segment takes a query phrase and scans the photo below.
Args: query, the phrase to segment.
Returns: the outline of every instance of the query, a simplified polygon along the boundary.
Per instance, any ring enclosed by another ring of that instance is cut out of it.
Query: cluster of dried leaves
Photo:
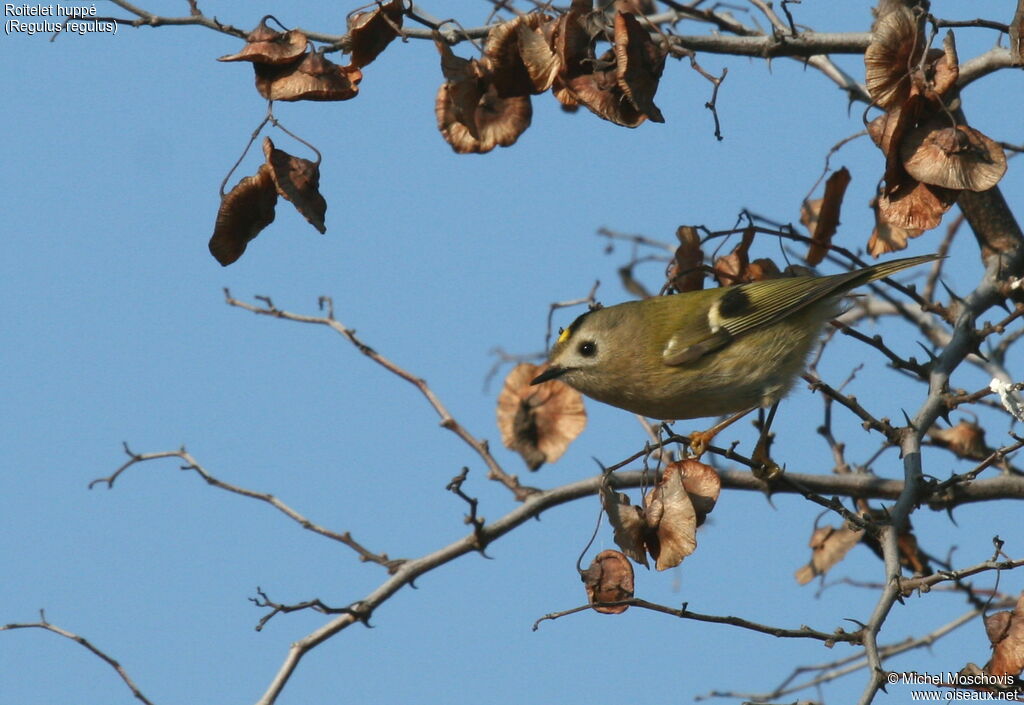
[[[439,90],[435,106],[438,126],[444,139],[459,153],[485,153],[497,146],[510,146],[529,125],[533,114],[529,96],[550,90],[567,109],[585,105],[598,116],[633,128],[647,119],[665,121],[653,100],[667,53],[632,12],[617,12],[610,29],[604,11],[593,10],[590,0],[575,0],[568,11],[556,18],[537,11],[491,27],[481,59],[466,59],[455,56],[440,34],[435,35],[445,82]],[[265,16],[248,36],[242,51],[218,59],[225,62],[250,62],[254,69],[256,90],[268,101],[345,101],[357,96],[363,71],[402,31],[404,0],[393,0],[370,11],[349,16],[345,47],[351,59],[347,65],[336,64],[325,57],[325,48],[315,49],[300,29],[273,30],[267,23],[273,16]],[[300,205],[286,185],[294,179],[282,179],[268,157],[268,163],[238,183],[222,200],[209,250],[225,266],[236,261],[259,232],[273,221],[276,193],[289,198],[314,226],[323,233],[326,204],[318,192],[313,205]],[[295,172],[315,193],[318,179],[318,162]],[[601,37],[607,39],[613,48],[596,57],[596,46]],[[535,453],[530,463],[540,464],[544,457]]]
[[[245,250],[249,242],[274,220],[276,202],[279,195],[292,202],[298,212],[321,233],[327,232],[324,222],[327,205],[319,190],[319,159],[315,162],[294,156],[276,148],[268,136],[263,143],[265,162],[261,164],[255,175],[241,179],[230,192],[222,197],[213,234],[209,242],[210,252],[222,266],[226,266],[238,260]]]
[[[402,0],[393,1],[370,12],[356,13],[349,17],[350,63],[342,67],[325,58],[323,50],[313,50],[306,35],[298,30],[275,31],[266,24],[272,17],[266,15],[247,37],[246,45],[238,53],[218,58],[224,62],[250,62],[253,66],[257,91],[268,101],[340,101],[352,99],[357,95],[363,67],[372,62],[401,31],[404,8]],[[293,156],[275,148],[269,138],[264,139],[266,161],[253,176],[243,178],[227,195],[223,195],[209,249],[220,264],[226,266],[238,260],[251,240],[274,220],[277,195],[290,200],[299,212],[321,233],[327,232],[324,221],[327,204],[319,190],[319,156],[315,163]]]
[[[629,605],[600,605],[633,597],[634,573],[629,558],[649,568],[648,553],[659,571],[677,566],[697,549],[696,530],[715,506],[721,485],[717,472],[709,466],[691,459],[667,464],[654,488],[643,496],[642,506],[633,505],[625,494],[613,490],[607,477],[601,489],[601,501],[614,533],[614,541],[622,551],[603,550],[582,575],[589,602],[597,612],[616,614],[624,612]]]
[[[438,126],[444,139],[459,153],[485,153],[497,146],[511,146],[529,125],[533,114],[530,96],[550,90],[562,105],[571,110],[583,105],[600,117],[623,126],[636,127],[648,118],[659,123],[665,120],[653,100],[668,51],[655,41],[637,16],[631,12],[615,11],[613,26],[609,28],[605,12],[593,9],[591,0],[574,0],[569,10],[557,18],[537,11],[491,27],[480,59],[467,59],[455,56],[438,33],[435,37],[446,82],[439,88],[435,108]],[[603,37],[612,47],[598,56],[596,46]]]
[[[601,489],[602,504],[614,532],[614,540],[625,555],[646,567],[648,552],[659,571],[674,567],[697,549],[696,529],[703,524],[707,516],[713,509],[720,493],[721,484],[717,473],[712,467],[692,459],[667,463],[654,489],[643,496],[642,506],[633,505],[625,494],[617,492],[607,483]]]
[[[1001,147],[987,136],[963,123],[956,86],[959,68],[953,33],[947,33],[941,50],[926,47],[924,15],[895,2],[875,19],[871,43],[865,53],[866,84],[873,101],[886,112],[868,125],[869,135],[886,157],[884,184],[873,204],[877,222],[867,247],[873,256],[904,249],[908,239],[937,226],[962,190],[983,191],[994,187],[1006,171],[1006,157]]]
[[[358,85],[363,78],[361,69],[373,61],[401,31],[404,9],[402,0],[392,0],[389,4],[379,6],[371,12],[355,13],[348,18],[350,49],[350,63],[342,67],[325,58],[323,50],[312,50],[307,36],[296,29],[279,32],[270,28],[267,23],[271,16],[264,17],[256,28],[248,35],[245,47],[238,53],[221,57],[220,61],[228,62],[243,61],[252,63],[257,91],[265,98],[272,101],[340,101],[352,99],[358,94]]]
[[[632,598],[634,593],[634,572],[629,558],[648,568],[647,553],[653,558],[658,571],[678,566],[684,558],[696,550],[696,530],[714,507],[720,491],[720,479],[713,468],[697,461],[691,459],[667,464],[655,488],[643,496],[643,507],[632,505],[627,495],[613,491],[607,479],[601,490],[602,504],[614,532],[614,540],[622,551],[606,550],[597,555],[587,570],[581,572],[589,603],[600,613],[619,614],[628,609],[628,605],[606,605]]]
[[[706,276],[709,272],[719,286],[727,286],[782,277],[813,275],[811,270],[801,265],[789,264],[782,269],[770,258],[751,259],[749,251],[757,233],[753,227],[745,228],[738,243],[728,254],[717,256],[709,267],[704,264],[704,255],[697,229],[691,226],[680,226],[676,233],[679,244],[667,268],[666,277],[666,291],[684,292],[698,290],[704,287]]]

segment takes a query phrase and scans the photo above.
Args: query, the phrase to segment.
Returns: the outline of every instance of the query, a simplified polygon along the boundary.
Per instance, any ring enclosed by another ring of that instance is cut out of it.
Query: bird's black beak
[[[557,378],[566,372],[568,368],[553,365],[539,375],[530,382],[531,385],[536,385]]]

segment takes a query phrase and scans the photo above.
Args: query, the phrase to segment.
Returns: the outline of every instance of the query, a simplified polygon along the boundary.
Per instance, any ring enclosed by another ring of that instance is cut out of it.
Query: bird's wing
[[[667,365],[678,365],[690,363],[711,352],[726,346],[737,337],[769,326],[801,310],[809,305],[852,288],[863,277],[859,271],[828,277],[794,277],[765,280],[731,287],[708,308],[706,326],[700,326],[701,330],[688,329],[678,331],[670,338],[663,351],[663,362]]]
[[[663,362],[667,365],[681,365],[695,360],[712,351],[722,348],[737,337],[769,326],[823,299],[840,295],[854,288],[913,266],[937,259],[938,255],[924,255],[878,263],[862,269],[825,277],[796,277],[765,280],[731,287],[710,306],[706,321],[684,326],[670,338],[663,351]]]

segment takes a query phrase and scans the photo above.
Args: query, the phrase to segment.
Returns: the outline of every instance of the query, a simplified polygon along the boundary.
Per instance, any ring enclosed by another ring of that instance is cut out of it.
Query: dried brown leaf
[[[362,73],[358,68],[349,66],[339,66],[328,60],[319,52],[314,51],[306,54],[302,60],[296,64],[277,66],[254,63],[256,87],[261,96],[268,100],[283,101],[344,101],[355,97],[358,93],[358,85],[362,78]]]
[[[917,575],[930,575],[932,571],[927,557],[920,548],[915,534],[911,531],[905,531],[897,535],[897,547],[901,565],[907,567]]]
[[[830,176],[826,182],[824,196],[818,212],[814,228],[812,232],[812,242],[805,260],[811,266],[817,265],[823,260],[831,245],[831,240],[837,229],[843,197],[851,179],[850,172],[843,166]]]
[[[653,41],[650,34],[633,14],[617,12],[614,23],[614,51],[616,59],[616,73],[618,86],[635,108],[655,122],[664,123],[664,118],[660,110],[654,103],[654,97],[664,68],[667,52],[665,48]]]
[[[498,399],[497,420],[505,446],[520,453],[532,471],[545,462],[554,462],[559,459],[571,443],[582,431],[586,424],[586,413],[580,393],[556,379],[536,385],[529,383],[547,367],[520,362],[507,376]]]
[[[437,35],[435,43],[441,55],[441,65],[446,81],[439,89],[435,103],[435,113],[439,131],[457,153],[486,153],[498,146],[511,146],[530,124],[532,117],[532,106],[528,95],[503,98],[498,94],[485,67],[478,61],[455,56],[448,45]]]
[[[780,271],[772,260],[765,258],[761,258],[753,261],[749,260],[749,248],[753,241],[755,233],[752,229],[747,229],[744,233],[740,242],[729,255],[722,256],[715,260],[712,269],[715,279],[720,285],[725,286],[774,278],[780,276]]]
[[[923,229],[904,228],[890,223],[884,218],[880,211],[878,198],[873,198],[870,204],[875,216],[875,226],[867,244],[868,252],[876,258],[884,254],[904,250],[907,246],[908,240],[917,237],[923,233]]]
[[[962,420],[955,426],[945,429],[931,430],[928,435],[933,442],[941,447],[949,449],[959,457],[978,460],[986,458],[992,451],[985,442],[985,429],[975,422]]]
[[[945,96],[954,88],[959,77],[959,66],[953,31],[948,31],[943,43],[943,51],[930,66],[930,81],[931,89],[940,96]]]
[[[568,11],[559,18],[552,32],[551,46],[558,59],[559,64],[558,77],[564,82],[591,72],[593,63],[595,35],[588,20],[593,6],[589,0],[573,0]]]
[[[551,37],[557,20],[549,20],[535,27],[528,21],[519,22],[517,28],[520,57],[530,77],[535,92],[540,93],[552,87],[561,66],[559,58],[551,47]]]
[[[228,62],[241,61],[278,65],[296,63],[306,50],[308,40],[305,34],[298,30],[291,30],[282,33],[269,28],[266,23],[268,17],[264,17],[256,28],[247,36],[246,45],[241,51],[235,54],[220,57],[218,61]]]
[[[351,14],[348,19],[348,30],[351,43],[350,56],[351,65],[360,68],[369,64],[399,35],[402,25],[404,13],[404,0],[392,0],[386,4],[381,4],[375,9],[369,12]]]
[[[678,463],[667,465],[656,487],[645,496],[645,518],[648,528],[646,539],[649,552],[656,562],[656,569],[660,571],[679,565],[684,558],[696,550],[696,538],[697,516],[692,502],[683,484],[682,476]]]
[[[682,478],[683,486],[691,501],[696,515],[696,523],[698,527],[703,524],[707,516],[713,509],[719,496],[721,488],[721,480],[716,470],[712,467],[693,459],[685,459],[673,464],[678,467]]]
[[[289,200],[301,215],[322,234],[326,232],[325,217],[327,206],[326,201],[319,191],[319,167],[318,163],[291,155],[284,151],[276,148],[269,137],[265,137],[263,144],[266,163],[270,167],[274,185],[278,194]]]
[[[581,576],[585,585],[589,603],[615,602],[630,599],[634,594],[634,576],[632,567],[628,559],[621,552],[606,549],[597,555],[587,570],[583,571]],[[607,614],[620,614],[628,609],[628,605],[618,605],[616,606],[594,606],[595,611]]]
[[[696,228],[692,226],[678,226],[676,234],[679,244],[675,252],[666,274],[669,285],[678,292],[702,290],[706,273],[703,264],[704,255],[701,248],[700,237]]]
[[[612,68],[607,70],[599,70],[563,81],[564,89],[580,104],[586,107],[594,114],[601,118],[622,126],[633,128],[637,127],[647,119],[647,115],[636,108],[626,97],[617,81],[616,70]],[[560,101],[563,99],[556,94]]]
[[[209,243],[209,251],[222,266],[226,266],[238,260],[245,250],[249,242],[274,220],[277,196],[270,167],[266,164],[262,164],[255,175],[241,179],[229,193],[222,197],[216,220],[215,229]]]
[[[627,556],[648,568],[648,563],[645,548],[645,535],[647,527],[641,508],[631,504],[627,495],[615,491],[606,481],[600,488],[600,494],[603,508],[613,529],[613,536],[616,544]]]
[[[796,572],[795,576],[799,585],[807,584],[816,577],[825,573],[831,568],[842,560],[852,547],[860,541],[864,535],[863,529],[854,528],[845,523],[839,529],[828,526],[819,528],[814,531],[810,540],[809,544],[812,549],[812,556],[810,562]]]
[[[951,190],[918,182],[909,177],[908,181],[890,195],[883,194],[878,197],[878,213],[886,222],[899,228],[924,231],[936,227],[941,221],[942,217],[956,201],[959,191]]]
[[[1004,151],[999,145],[979,131],[964,125],[951,126],[944,115],[940,115],[908,133],[899,148],[903,166],[910,176],[926,184],[949,189],[980,191],[988,190],[997,184],[1006,171],[1006,159]]]
[[[618,270],[618,274],[624,289],[630,294],[638,298],[643,299],[650,298],[651,294],[641,282],[634,277],[633,270],[635,263],[622,266]]]
[[[823,198],[804,200],[800,209],[800,222],[810,233],[814,232],[819,216],[823,202]]]
[[[911,10],[903,6],[899,6],[878,18],[873,28],[871,41],[864,55],[867,88],[875,103],[885,109],[902,106],[910,95],[911,85],[910,69],[919,62],[924,50],[924,44],[922,27]]]
[[[525,52],[533,62],[539,61],[541,65],[534,64],[534,70],[538,72],[537,81],[543,84],[546,78],[543,74],[548,71],[553,79],[550,65],[545,68],[542,63],[555,57],[548,47],[549,59],[538,55],[541,51],[540,44],[547,49],[547,43],[543,36],[542,25],[551,18],[539,12],[519,16],[512,20],[494,25],[489,30],[484,50],[483,62],[487,71],[489,81],[493,84],[498,95],[503,98],[537,94],[550,87],[550,83],[537,88],[533,74],[524,57],[523,37],[528,44]]]
[[[991,675],[1000,676],[1005,675],[1017,677],[1024,671],[1024,592],[1022,592],[1007,624],[998,630],[989,628],[989,618],[986,618],[986,627],[991,638],[994,631],[1000,638],[992,640],[993,648],[993,655],[985,670]]]

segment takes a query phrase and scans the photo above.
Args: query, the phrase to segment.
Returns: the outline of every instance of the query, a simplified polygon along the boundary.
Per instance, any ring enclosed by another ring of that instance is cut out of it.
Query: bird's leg
[[[752,455],[755,465],[752,469],[753,474],[760,479],[766,481],[774,480],[784,472],[783,468],[771,460],[769,448],[771,439],[770,428],[778,407],[778,402],[775,402],[770,408],[766,419],[762,420],[760,436]]]
[[[758,407],[753,407],[726,418],[708,430],[692,432],[689,437],[689,447],[695,458],[699,458],[707,449],[711,442],[717,434],[735,422],[748,414]]]

